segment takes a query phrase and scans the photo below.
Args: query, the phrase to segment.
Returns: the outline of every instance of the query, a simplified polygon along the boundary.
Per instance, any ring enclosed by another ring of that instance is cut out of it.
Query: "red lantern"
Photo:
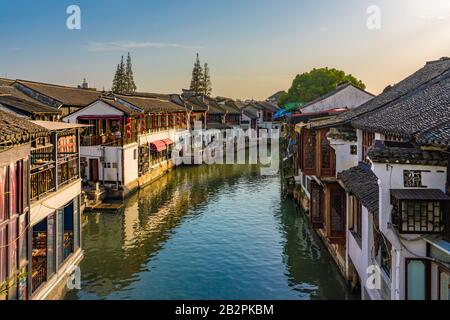
[[[131,133],[131,118],[128,117],[126,121],[126,135],[128,139],[131,139],[132,134]]]

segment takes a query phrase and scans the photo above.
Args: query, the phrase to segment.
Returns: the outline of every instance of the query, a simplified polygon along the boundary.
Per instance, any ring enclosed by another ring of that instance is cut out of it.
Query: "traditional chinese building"
[[[82,126],[55,122],[39,121],[28,121],[1,111],[1,119],[0,186],[0,276],[3,284],[2,298],[15,299],[33,299],[37,300],[62,298],[66,289],[66,280],[82,259],[80,219],[81,210],[80,206],[81,180],[79,174],[79,136]]]

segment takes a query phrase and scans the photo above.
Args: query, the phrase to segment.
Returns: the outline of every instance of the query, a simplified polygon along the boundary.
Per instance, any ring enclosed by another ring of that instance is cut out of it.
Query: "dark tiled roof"
[[[0,86],[11,86],[15,81],[15,80],[4,78],[0,78]]]
[[[356,130],[350,127],[346,126],[342,126],[338,127],[334,127],[330,128],[329,133],[328,131],[327,137],[331,139],[335,139],[347,141],[357,141],[357,137]]]
[[[376,162],[398,164],[417,164],[424,165],[447,166],[447,158],[445,154],[438,151],[426,150],[422,150],[410,144],[382,141],[375,141],[374,145],[368,150],[368,157],[371,161]]]
[[[211,114],[226,114],[227,112],[227,111],[224,106],[218,103],[217,100],[209,98],[204,100],[206,101],[205,102],[208,106],[208,113]]]
[[[277,106],[271,103],[267,102],[257,102],[257,104],[263,109],[272,112],[276,112],[281,109]]]
[[[277,92],[271,96],[266,99],[269,100],[276,100],[278,101],[281,97],[282,96],[287,93],[284,91],[279,91]]]
[[[372,171],[369,166],[361,162],[359,165],[343,172],[338,175],[339,178],[348,192],[354,195],[361,201],[362,205],[368,209],[372,214],[378,215],[379,209],[379,192],[378,179]]]
[[[241,114],[241,109],[236,106],[234,102],[235,101],[227,100],[220,103],[219,102],[220,107],[230,114]]]
[[[147,112],[182,112],[187,110],[185,108],[171,101],[169,95],[164,98],[161,96],[158,98],[153,98],[141,96],[133,95],[115,95],[120,99],[125,101]]]
[[[21,113],[30,114],[54,114],[56,115],[61,113],[57,109],[37,103],[32,102],[27,100],[19,99],[19,98],[7,95],[0,95],[0,104],[4,106],[9,109],[16,110]]]
[[[398,200],[418,200],[439,201],[449,201],[450,197],[448,196],[442,191],[438,189],[391,189],[391,196]]]
[[[129,115],[136,113],[136,110],[125,105],[124,104],[117,101],[113,98],[108,98],[104,97],[99,100],[101,101],[120,111],[124,112],[124,114]]]
[[[37,100],[30,97],[19,90],[16,87],[12,86],[1,86],[0,84],[0,95],[4,95],[11,96],[18,98],[22,100],[28,101],[36,105],[38,105],[44,108],[49,108],[49,107],[49,106],[38,101]],[[50,108],[56,109],[57,108],[50,107]]]
[[[22,85],[36,92],[60,102],[61,104],[71,106],[84,107],[90,104],[99,98],[103,94],[100,92],[95,90],[87,89],[83,89],[72,87],[57,85],[35,82],[23,80],[17,80],[17,84]]]
[[[40,126],[34,124],[22,118],[13,115],[9,113],[0,110],[0,145],[12,144],[29,142],[30,140],[39,135],[46,134],[47,130]]]
[[[450,58],[427,63],[425,66],[413,74],[379,95],[359,107],[342,114],[334,119],[322,122],[323,123],[317,123],[316,126],[332,126],[337,124],[349,122],[370,112],[376,110],[396,101],[408,95],[411,91],[415,91],[428,84],[434,80],[438,79],[450,69]]]
[[[247,106],[243,109],[243,113],[248,117],[251,119],[258,119],[258,110],[255,108],[251,106]]]
[[[450,146],[450,121],[447,122],[435,127],[429,129],[418,134],[417,137],[417,141],[422,144],[431,145],[439,145]]]
[[[182,97],[183,99],[186,103],[190,107],[192,111],[201,112],[207,111],[208,110],[208,106],[203,100],[201,97],[192,96],[184,94]]]
[[[422,132],[427,131],[432,128],[441,126],[450,122],[450,69],[441,76],[416,90],[413,91],[392,103],[386,105],[382,108],[371,112],[352,121],[353,126],[375,132],[401,136],[407,139],[414,140],[416,135],[420,135]]]

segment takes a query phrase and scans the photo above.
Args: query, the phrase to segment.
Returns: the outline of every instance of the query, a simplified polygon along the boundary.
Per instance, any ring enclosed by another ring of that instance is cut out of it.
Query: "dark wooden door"
[[[99,163],[98,159],[91,159],[90,158],[89,163],[90,181],[97,182],[99,181],[99,169],[98,167]]]
[[[314,228],[323,228],[323,221],[324,201],[324,197],[323,188],[319,185],[317,183],[313,182],[311,186],[311,209],[310,207],[311,215],[311,221]]]
[[[331,214],[330,221],[331,225],[330,228],[331,233],[331,237],[332,242],[339,243],[345,243],[346,213],[346,195],[345,191],[338,185],[331,185],[330,188],[330,204]]]

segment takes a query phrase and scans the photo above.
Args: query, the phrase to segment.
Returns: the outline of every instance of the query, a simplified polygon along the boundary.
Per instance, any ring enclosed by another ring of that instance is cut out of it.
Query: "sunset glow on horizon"
[[[0,0],[0,33],[3,43],[0,55],[0,77],[30,80],[76,86],[86,78],[92,87],[110,89],[116,65],[121,56],[131,52],[138,91],[169,93],[178,93],[189,86],[195,55],[198,51],[202,61],[210,64],[213,87],[213,95],[244,99],[248,98],[263,99],[280,90],[288,90],[295,76],[313,68],[326,67],[341,69],[363,81],[371,93],[378,94],[387,86],[397,82],[421,67],[428,61],[450,55],[450,1],[446,0],[416,0],[350,0],[338,1],[326,0],[312,1],[290,0],[276,1],[272,0],[164,1],[123,0],[73,1],[14,1]],[[81,8],[82,20],[81,30],[67,30],[66,25],[66,7],[75,3]],[[369,30],[366,23],[369,16],[366,9],[372,4],[381,9],[381,30]]]

